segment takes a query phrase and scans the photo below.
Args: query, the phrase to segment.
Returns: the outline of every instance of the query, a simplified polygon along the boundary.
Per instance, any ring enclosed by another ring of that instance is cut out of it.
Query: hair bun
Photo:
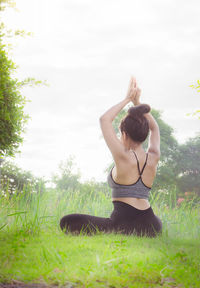
[[[128,113],[128,115],[135,118],[135,117],[138,118],[136,117],[141,117],[142,115],[147,113],[150,112],[151,108],[148,104],[142,104],[129,108]]]

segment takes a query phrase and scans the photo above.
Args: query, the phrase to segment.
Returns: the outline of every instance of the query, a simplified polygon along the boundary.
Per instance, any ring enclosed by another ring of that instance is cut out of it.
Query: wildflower
[[[186,199],[184,198],[180,198],[177,200],[177,204],[180,205],[180,203],[181,203]]]

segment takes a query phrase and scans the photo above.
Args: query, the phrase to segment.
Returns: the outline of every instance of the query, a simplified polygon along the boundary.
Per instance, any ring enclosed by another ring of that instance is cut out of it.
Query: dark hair
[[[150,112],[151,108],[148,104],[140,104],[140,105],[133,107],[129,108],[128,113],[128,115],[121,121],[120,126],[121,133],[124,132],[134,141],[137,142],[143,142],[147,138],[149,131],[149,123],[145,116],[143,114]]]

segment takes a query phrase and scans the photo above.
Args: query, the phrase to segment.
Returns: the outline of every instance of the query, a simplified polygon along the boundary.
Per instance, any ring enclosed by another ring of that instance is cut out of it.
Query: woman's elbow
[[[148,154],[149,153],[153,154],[156,160],[159,161],[161,156],[161,153],[159,148],[153,147],[154,148],[150,147],[148,150]]]
[[[107,117],[103,114],[104,115],[100,116],[99,121],[101,123],[108,121],[109,121],[108,117]]]
[[[101,115],[99,118],[99,122],[101,123],[103,121],[104,115]]]

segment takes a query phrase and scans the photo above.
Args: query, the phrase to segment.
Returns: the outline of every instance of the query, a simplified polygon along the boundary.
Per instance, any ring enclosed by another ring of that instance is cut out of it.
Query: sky
[[[25,110],[31,117],[28,123],[23,144],[20,148],[21,153],[16,156],[15,163],[23,169],[32,171],[34,175],[50,179],[52,175],[58,171],[59,162],[67,160],[70,155],[74,156],[76,165],[80,170],[83,181],[89,180],[106,181],[106,175],[105,170],[112,160],[111,155],[102,137],[98,118],[109,108],[123,99],[126,95],[131,75],[135,76],[142,91],[141,102],[150,104],[151,107],[162,111],[162,119],[174,128],[174,135],[180,143],[184,143],[189,137],[194,137],[200,129],[200,122],[197,118],[186,115],[200,108],[200,94],[189,86],[200,80],[200,36],[200,0],[178,0],[125,0],[94,0],[16,0],[17,10],[9,8],[3,14],[3,20],[8,28],[21,29],[34,34],[30,37],[9,39],[13,46],[12,58],[19,67],[16,74],[19,79],[34,77],[39,80],[46,80],[50,86],[27,87],[22,90],[22,94],[30,101],[26,105]]]

